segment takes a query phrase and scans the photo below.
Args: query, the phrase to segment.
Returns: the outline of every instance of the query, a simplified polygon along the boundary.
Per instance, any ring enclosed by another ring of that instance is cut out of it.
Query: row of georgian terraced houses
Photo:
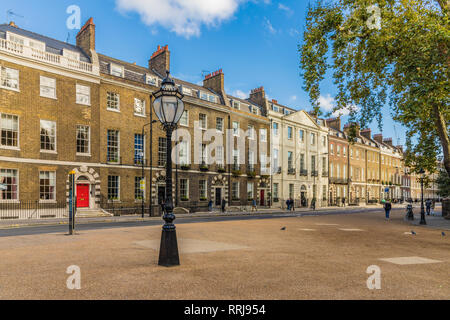
[[[75,46],[21,29],[14,24],[0,25],[0,127],[1,131],[0,154],[0,202],[38,201],[42,203],[66,202],[68,195],[67,173],[75,171],[78,208],[98,209],[112,203],[126,207],[139,207],[142,200],[156,206],[165,198],[165,168],[166,146],[165,133],[159,124],[148,125],[154,118],[151,95],[157,90],[170,65],[170,52],[167,46],[158,48],[145,68],[95,52],[95,26],[91,18],[78,33]],[[318,206],[378,201],[384,197],[403,199],[420,197],[420,187],[402,164],[402,150],[377,134],[372,138],[369,130],[358,131],[356,143],[348,143],[346,128],[341,131],[340,119],[318,119],[302,110],[298,111],[266,99],[264,87],[252,90],[248,99],[241,99],[225,93],[224,73],[220,70],[205,77],[202,86],[174,78],[183,95],[186,110],[178,126],[195,137],[197,125],[202,130],[213,129],[223,138],[229,130],[236,136],[245,131],[244,148],[238,148],[238,138],[215,150],[215,163],[209,163],[208,143],[189,139],[176,142],[179,165],[174,166],[174,197],[176,206],[193,211],[207,210],[210,200],[216,208],[224,198],[230,207],[246,206],[255,200],[259,206],[283,206],[286,199],[291,198],[300,206],[309,206],[314,197]],[[201,153],[201,164],[190,161]],[[141,180],[145,180],[146,192],[140,189]],[[257,143],[257,151],[250,147]],[[231,161],[224,161],[228,153]],[[436,197],[433,188],[430,195]]]

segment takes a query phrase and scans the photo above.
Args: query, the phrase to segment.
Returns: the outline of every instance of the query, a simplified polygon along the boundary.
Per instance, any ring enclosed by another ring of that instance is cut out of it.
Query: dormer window
[[[216,97],[213,95],[209,95],[208,100],[213,103],[216,103]]]
[[[272,105],[272,107],[273,111],[278,112],[279,112],[279,107],[275,105]]]
[[[290,111],[286,109],[284,109],[284,114],[286,115],[290,115]]]
[[[153,76],[149,74],[146,74],[145,76],[145,80],[146,84],[153,85],[153,86],[157,86],[157,77]]]
[[[63,56],[72,60],[80,61],[80,54],[76,52],[65,49],[63,49]]]
[[[23,49],[23,46],[27,46],[40,51],[45,51],[45,43],[35,40],[30,39],[22,36],[7,32],[7,40],[14,43],[22,49]]]
[[[208,99],[208,94],[204,92],[199,92],[199,95],[200,99],[205,100],[207,101]]]
[[[192,96],[193,94],[192,89],[182,86],[182,93],[185,95]]]
[[[111,62],[110,67],[110,74],[114,76],[121,77],[123,78],[124,76],[124,67],[119,65],[113,64]]]
[[[232,107],[238,110],[240,110],[240,102],[238,101],[232,100]]]

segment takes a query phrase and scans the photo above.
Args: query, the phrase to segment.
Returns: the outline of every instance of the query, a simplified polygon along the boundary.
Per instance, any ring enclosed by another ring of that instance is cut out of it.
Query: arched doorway
[[[72,170],[75,174],[75,194],[77,198],[77,207],[80,209],[98,209],[100,205],[101,197],[100,187],[101,183],[99,174],[95,172],[95,170],[86,166],[82,166]],[[66,183],[67,195],[69,190],[69,181],[67,178]],[[67,197],[67,203],[69,200]]]

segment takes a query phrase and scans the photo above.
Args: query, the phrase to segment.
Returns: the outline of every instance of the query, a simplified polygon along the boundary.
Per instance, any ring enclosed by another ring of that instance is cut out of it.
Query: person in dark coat
[[[387,200],[384,204],[384,208],[386,216],[386,220],[389,220],[390,218],[390,212],[392,208],[392,207],[391,203],[388,201]]]
[[[226,202],[224,198],[222,199],[221,208],[222,212],[225,212]]]
[[[425,203],[426,205],[426,211],[427,215],[430,215],[432,203],[433,202],[429,199],[427,199]]]

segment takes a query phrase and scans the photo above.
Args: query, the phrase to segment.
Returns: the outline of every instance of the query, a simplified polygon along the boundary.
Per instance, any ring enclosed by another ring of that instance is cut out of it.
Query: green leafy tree
[[[333,70],[333,79],[338,92],[335,98],[336,106],[332,112],[345,109],[350,110],[350,122],[358,122],[363,129],[374,120],[378,121],[379,129],[382,130],[382,108],[388,104],[394,120],[404,125],[407,131],[405,156],[406,164],[418,172],[420,167],[430,172],[436,172],[436,158],[443,157],[445,169],[450,175],[450,141],[449,137],[450,121],[449,49],[450,45],[449,13],[450,1],[442,0],[338,0],[326,2],[318,0],[308,10],[303,42],[298,48],[301,54],[300,65],[303,71],[304,87],[308,92],[316,114],[320,116],[320,83],[326,75],[328,69]]]
[[[444,197],[442,198],[449,197],[450,197],[450,178],[447,172],[443,170],[441,170],[439,175],[436,181],[439,190],[438,191],[439,196]]]

